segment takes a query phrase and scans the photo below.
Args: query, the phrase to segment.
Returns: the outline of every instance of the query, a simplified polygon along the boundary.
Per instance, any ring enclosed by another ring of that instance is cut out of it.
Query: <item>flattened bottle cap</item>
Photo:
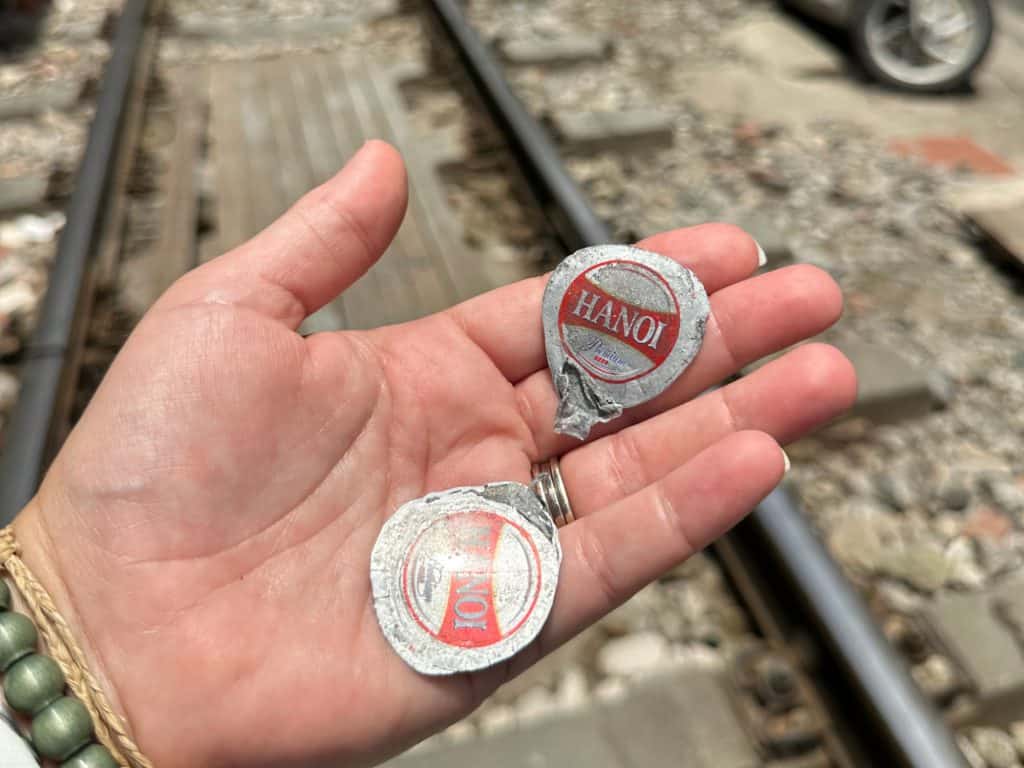
[[[460,488],[419,498],[402,505],[383,526],[371,555],[371,577],[374,605],[380,627],[398,655],[418,672],[431,675],[452,674],[479,670],[508,659],[535,639],[547,619],[554,599],[562,555],[554,526],[533,491],[518,483],[498,483],[485,486]]]
[[[559,400],[554,430],[583,440],[595,423],[610,421],[625,409],[649,400],[666,390],[695,358],[701,346],[710,307],[706,291],[694,273],[667,257],[623,244],[587,247],[568,256],[554,271],[545,290],[542,308],[547,358]]]

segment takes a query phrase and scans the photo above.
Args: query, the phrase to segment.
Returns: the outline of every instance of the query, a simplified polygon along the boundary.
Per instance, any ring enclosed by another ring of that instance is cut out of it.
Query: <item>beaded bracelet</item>
[[[65,679],[63,672],[53,659],[35,651],[38,640],[38,633],[32,621],[23,614],[11,611],[11,592],[5,581],[0,581],[0,669],[4,672],[3,689],[7,702],[15,711],[31,717],[31,743],[42,757],[61,762],[61,768],[116,768],[117,764],[112,755],[104,746],[92,742],[94,728],[91,717],[82,703],[74,698],[64,695]]]
[[[40,633],[35,622],[25,614],[12,611],[12,593],[5,580],[0,579],[0,670],[4,675],[2,686],[6,701],[12,709],[31,718],[30,739],[39,756],[60,763],[61,768],[152,768],[152,763],[143,756],[129,736],[120,717],[113,711],[85,664],[85,658],[48,594],[20,559],[13,530],[9,527],[0,530],[0,568],[9,574],[42,629],[44,643],[55,658],[36,651]],[[75,695],[65,695],[66,685]]]

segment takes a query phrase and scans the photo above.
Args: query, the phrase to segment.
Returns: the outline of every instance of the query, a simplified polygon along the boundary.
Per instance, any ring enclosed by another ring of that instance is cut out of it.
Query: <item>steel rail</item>
[[[102,230],[114,169],[114,163],[151,0],[126,0],[120,13],[110,57],[106,65],[86,146],[67,211],[67,221],[59,239],[56,257],[37,326],[23,355],[20,394],[6,431],[5,449],[0,457],[0,525],[9,524],[35,493],[51,457],[53,422],[62,383],[69,374],[68,365],[86,275]]]
[[[967,768],[965,761],[945,723],[913,683],[906,667],[874,623],[863,601],[829,555],[788,492],[779,487],[730,535],[730,542],[744,557],[758,559],[761,573],[772,571],[795,592],[803,626],[813,627],[826,650],[832,653],[845,685],[856,694],[875,731],[864,743],[877,744],[889,759],[885,764],[921,768]],[[447,37],[455,47],[481,97],[521,163],[534,194],[549,207],[546,212],[570,248],[610,242],[611,234],[565,169],[558,150],[547,132],[531,115],[509,86],[496,59],[469,23],[457,0],[431,0],[430,6]],[[882,754],[871,754],[873,760],[884,758]]]

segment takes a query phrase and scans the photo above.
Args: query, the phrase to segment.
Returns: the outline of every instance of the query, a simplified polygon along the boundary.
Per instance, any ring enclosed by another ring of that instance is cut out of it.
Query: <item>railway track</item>
[[[154,80],[152,67],[158,55],[155,3],[129,0],[121,11],[96,106],[97,114],[70,201],[47,297],[32,341],[21,354],[22,396],[5,433],[6,448],[0,461],[3,513],[8,520],[31,494],[75,415],[75,393],[84,378],[96,380],[114,350],[111,341],[89,347],[86,336],[97,284],[116,294],[109,317],[136,316],[175,275],[257,232],[308,187],[328,177],[364,136],[381,135],[408,149],[413,187],[409,221],[383,261],[354,291],[307,322],[307,330],[368,326],[410,319],[506,281],[538,271],[551,258],[587,244],[614,240],[605,220],[594,212],[543,126],[521,104],[495,57],[452,1],[434,0],[425,14],[434,26],[441,70],[422,64],[377,70],[341,53],[338,41],[326,43],[301,19],[288,27],[288,41],[252,51],[243,46],[194,67],[180,55],[167,65],[174,76]],[[906,765],[933,768],[965,765],[952,737],[909,676],[905,665],[786,491],[777,491],[743,526],[716,548],[714,569],[726,574],[728,596],[746,611],[745,648],[712,676],[711,691],[723,691],[757,765],[784,766]],[[473,146],[468,162],[450,131],[440,131],[424,144],[417,135],[416,96],[448,87],[457,82],[474,113],[461,140]],[[886,629],[913,663],[949,650],[913,620],[890,616]],[[485,259],[466,242],[480,244],[473,197],[489,195],[510,209],[500,217],[504,231],[487,242]],[[470,758],[473,749],[492,750],[494,743],[478,736],[452,749],[447,744],[405,758],[411,765]],[[239,34],[193,15],[165,34],[187,48],[200,38]],[[366,37],[384,31],[404,40],[409,10],[385,9],[365,23]],[[138,147],[170,119],[174,126],[156,161]],[[155,184],[164,202],[156,212],[130,199]],[[543,244],[525,263],[502,257],[526,242]],[[657,115],[639,124],[641,141],[660,137]],[[138,246],[132,233],[149,225],[158,231]],[[266,24],[240,25],[253,40],[265,34]],[[261,188],[257,183],[277,168],[284,181]],[[394,287],[413,274],[418,290],[403,292]],[[985,721],[977,718],[946,713],[955,724]],[[488,732],[485,719],[470,727],[474,735]],[[687,712],[685,701],[656,699]],[[355,24],[338,17],[338,31]],[[513,743],[526,731],[507,732]],[[606,697],[619,707],[622,695]]]

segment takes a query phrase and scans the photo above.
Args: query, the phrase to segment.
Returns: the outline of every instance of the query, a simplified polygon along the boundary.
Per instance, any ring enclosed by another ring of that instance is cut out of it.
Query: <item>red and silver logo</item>
[[[492,645],[517,631],[532,612],[541,589],[540,559],[536,547],[522,527],[497,515],[481,510],[462,513],[439,519],[420,534],[409,551],[403,574],[404,598],[410,611],[422,628],[446,644],[461,647],[484,647]]]
[[[698,354],[711,307],[705,289],[695,274],[670,258],[626,245],[601,245],[582,249],[566,257],[550,276],[542,301],[542,317],[548,364],[559,402],[554,423],[554,431],[584,439],[595,424],[613,420],[625,409],[650,400],[666,390]]]
[[[482,486],[459,488],[430,495],[404,503],[383,526],[372,552],[370,574],[374,606],[382,632],[402,659],[422,674],[451,674],[479,670],[507,659],[531,642],[542,629],[553,604],[561,561],[561,550],[551,517],[531,488],[518,483],[498,483]]]
[[[653,269],[633,261],[608,261],[589,268],[572,281],[562,299],[558,317],[561,339],[567,354],[594,377],[606,382],[624,383],[645,375],[662,364],[674,347],[679,334],[679,306],[666,280]]]

